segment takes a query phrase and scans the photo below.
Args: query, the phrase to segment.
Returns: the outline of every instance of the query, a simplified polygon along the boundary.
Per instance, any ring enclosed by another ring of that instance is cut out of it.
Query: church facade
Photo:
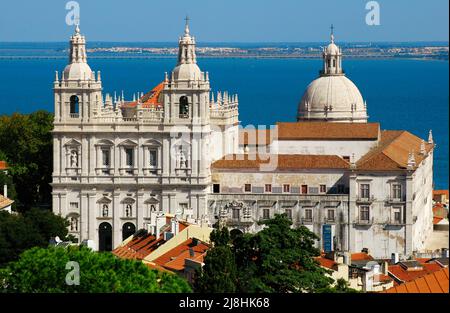
[[[53,135],[53,211],[70,220],[69,233],[81,240],[92,240],[97,250],[111,250],[136,231],[144,228],[155,234],[157,215],[170,214],[194,224],[212,224],[218,221],[237,231],[252,232],[262,229],[258,222],[284,212],[296,226],[304,225],[321,237],[317,246],[324,250],[357,251],[366,249],[375,257],[389,257],[394,252],[408,255],[424,249],[424,241],[432,229],[433,138],[430,132],[427,142],[405,131],[381,130],[379,123],[368,122],[367,106],[359,90],[345,75],[342,68],[342,50],[332,41],[323,51],[323,67],[318,78],[308,86],[299,104],[296,123],[277,123],[274,127],[264,129],[242,128],[238,119],[238,96],[227,92],[212,94],[208,72],[202,72],[197,64],[194,38],[187,23],[180,39],[177,63],[172,72],[165,73],[163,81],[149,92],[136,94],[132,100],[125,100],[123,95],[103,95],[101,73],[92,71],[87,62],[85,38],[77,27],[70,41],[69,63],[61,74],[56,71],[54,85],[55,115]]]

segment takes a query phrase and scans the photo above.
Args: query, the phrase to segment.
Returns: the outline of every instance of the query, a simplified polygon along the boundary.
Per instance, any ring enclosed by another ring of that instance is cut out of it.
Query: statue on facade
[[[78,229],[77,225],[78,223],[77,219],[75,217],[71,217],[70,222],[70,230],[73,231],[77,231]]]
[[[182,148],[183,147],[180,147],[179,156],[179,168],[186,168],[187,166],[187,159],[185,153]]]
[[[103,217],[107,217],[109,214],[109,209],[107,204],[104,204],[102,208],[102,215]]]
[[[126,217],[130,217],[131,215],[131,208],[132,210],[131,204],[127,204],[125,209],[125,213]]]
[[[72,150],[71,152],[70,159],[70,163],[72,168],[77,168],[78,166],[78,152],[76,150]]]

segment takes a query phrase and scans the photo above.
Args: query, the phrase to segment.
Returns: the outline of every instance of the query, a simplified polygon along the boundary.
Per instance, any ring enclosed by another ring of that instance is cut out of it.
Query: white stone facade
[[[215,164],[230,155],[253,154],[255,150],[239,140],[238,97],[225,92],[212,96],[208,73],[202,72],[197,64],[195,52],[195,40],[186,24],[184,35],[179,40],[178,61],[172,73],[165,75],[163,82],[147,94],[139,94],[131,101],[126,101],[123,96],[103,96],[100,72],[94,73],[87,64],[85,41],[78,28],[72,37],[70,62],[60,78],[57,72],[54,83],[55,113],[53,136],[54,159],[53,172],[53,211],[70,219],[69,232],[81,240],[94,240],[96,250],[112,250],[137,229],[154,229],[156,214],[169,213],[196,223],[213,223],[220,219],[232,228],[244,231],[258,231],[262,227],[256,223],[277,213],[288,213],[295,225],[304,225],[321,237],[324,225],[330,225],[334,250],[358,252],[365,248],[375,257],[389,257],[394,251],[407,255],[423,249],[425,240],[432,228],[433,141],[422,143],[419,152],[417,136],[397,134],[382,134],[378,126],[373,137],[274,138],[267,146],[268,153],[274,155],[308,155],[314,163],[317,156],[338,156],[347,166],[299,168],[292,170],[275,169],[268,173],[242,167],[238,163],[229,168],[218,169]],[[320,96],[314,111],[308,99],[301,106],[300,124],[313,121],[338,122],[351,134],[353,125],[367,123],[366,107],[359,95],[354,103],[345,84],[336,84],[334,93],[344,95],[342,99],[327,94],[336,111],[323,108]],[[323,76],[342,79],[341,50],[332,42],[324,52]],[[383,146],[388,147],[371,160],[368,155]],[[395,135],[394,140],[383,139]],[[322,239],[317,246],[324,247]]]

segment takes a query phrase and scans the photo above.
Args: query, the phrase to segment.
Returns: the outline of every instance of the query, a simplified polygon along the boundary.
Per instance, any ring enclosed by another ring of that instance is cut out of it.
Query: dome
[[[327,46],[326,51],[326,53],[332,55],[340,54],[339,53],[339,49],[337,45],[333,43],[331,43]]]
[[[333,75],[329,76],[322,76],[314,80],[307,88],[300,102],[298,110],[298,120],[325,120],[348,121],[366,121],[367,117],[366,108],[361,93],[354,83],[344,75]]]
[[[175,80],[200,80],[201,78],[201,71],[197,64],[195,63],[185,63],[183,64],[179,64],[179,65],[175,67],[173,71]]]
[[[91,69],[87,63],[80,62],[82,63],[72,63],[67,65],[64,70],[63,75],[65,76],[63,76],[65,80],[90,80],[93,74]]]

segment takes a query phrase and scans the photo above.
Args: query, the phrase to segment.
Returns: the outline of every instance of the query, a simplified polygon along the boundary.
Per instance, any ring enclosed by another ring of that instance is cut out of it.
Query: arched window
[[[336,61],[334,58],[332,63],[333,65],[333,67],[336,67]]]
[[[189,116],[189,106],[188,99],[186,96],[182,96],[179,100],[179,117],[182,118],[188,118]]]
[[[79,100],[78,96],[74,95],[73,94],[70,98],[70,114],[73,116],[77,116],[79,113]]]

